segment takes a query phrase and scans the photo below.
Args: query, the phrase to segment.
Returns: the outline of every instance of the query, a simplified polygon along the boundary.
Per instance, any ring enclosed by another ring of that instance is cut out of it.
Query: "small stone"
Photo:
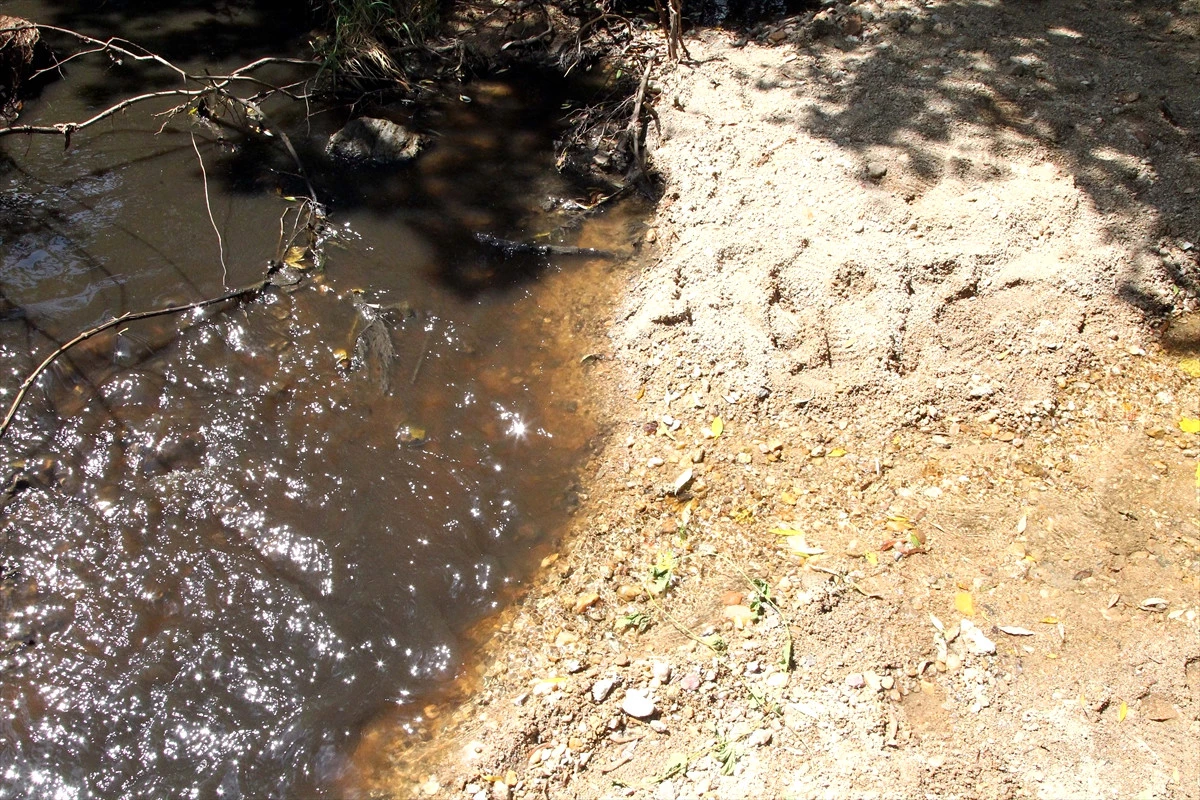
[[[996,652],[996,645],[986,635],[969,620],[964,619],[960,623],[960,631],[970,650],[975,653],[980,654],[991,654]]]
[[[878,162],[869,162],[867,165],[867,172],[868,176],[871,180],[878,181],[887,175],[888,169],[885,164]]]
[[[747,452],[739,452],[736,457],[737,463],[744,464],[748,464],[752,462],[752,457],[751,453]]]
[[[671,665],[665,662],[654,662],[651,668],[652,676],[662,684],[667,684],[670,680],[672,672]]]
[[[601,703],[607,698],[618,681],[614,678],[607,678],[595,682],[592,687],[591,692],[594,702]]]
[[[507,783],[503,781],[495,781],[492,786],[492,796],[493,800],[509,800],[511,790]]]
[[[595,604],[599,599],[599,595],[593,592],[589,592],[578,596],[573,606],[573,613],[580,614],[588,608]]]
[[[747,739],[747,744],[751,747],[761,747],[770,744],[773,738],[772,730],[761,728],[753,731]]]
[[[681,689],[688,691],[695,691],[700,687],[701,681],[701,676],[697,673],[690,673],[682,677],[679,682]]]
[[[1167,698],[1157,694],[1150,694],[1141,700],[1140,711],[1150,720],[1162,722],[1177,718],[1179,714]]]
[[[872,691],[877,692],[882,688],[881,680],[879,675],[872,671],[867,671],[862,676],[866,686],[869,687]]]
[[[881,678],[880,682],[883,689],[888,690],[892,690],[895,684],[895,680],[891,675],[886,675]]]
[[[846,676],[845,682],[847,686],[853,689],[859,689],[865,686],[866,684],[863,674],[857,673],[852,673]]]
[[[648,460],[647,465],[651,468],[656,468],[662,466],[665,462],[663,458],[655,456],[657,457],[652,457]]]
[[[854,233],[862,233],[865,229],[865,225],[863,221],[859,220],[853,225],[852,229]]]
[[[995,389],[989,384],[980,384],[972,386],[968,389],[968,395],[970,398],[977,399],[989,397],[995,394]]]
[[[630,716],[640,719],[646,719],[654,715],[657,710],[653,701],[642,690],[630,689],[626,693],[621,705],[622,710]]]
[[[618,596],[623,600],[629,602],[637,600],[642,594],[641,588],[635,585],[629,584],[625,584],[618,587],[617,592]]]

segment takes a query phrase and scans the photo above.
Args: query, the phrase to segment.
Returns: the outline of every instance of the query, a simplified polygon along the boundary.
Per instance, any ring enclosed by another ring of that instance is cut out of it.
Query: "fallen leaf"
[[[872,551],[865,552],[865,558],[867,562],[873,566],[878,565],[878,556],[876,552]]]
[[[306,247],[294,246],[288,249],[283,259],[284,264],[295,269],[305,269],[303,261],[307,253]]]
[[[1183,360],[1178,364],[1181,370],[1191,377],[1196,378],[1200,378],[1200,358],[1188,358]]]
[[[1139,609],[1144,611],[1159,612],[1163,612],[1167,610],[1168,606],[1168,601],[1159,597],[1153,597],[1143,600],[1139,605]]]
[[[789,549],[795,554],[805,556],[816,556],[824,554],[826,551],[822,548],[818,546],[808,544],[802,536],[787,537],[786,542]]]
[[[934,615],[930,614],[930,621],[939,632],[944,632],[945,630],[944,625],[941,620]]]
[[[973,616],[975,612],[973,604],[973,600],[970,592],[957,592],[954,601],[955,607],[958,612],[966,616]]]
[[[1014,636],[1031,636],[1035,635],[1034,631],[1022,627],[1012,626],[998,626],[998,629],[1002,632]]]
[[[1040,622],[1043,624],[1055,624],[1059,623],[1059,619],[1052,616],[1048,616],[1041,619]]]
[[[724,423],[720,417],[715,417],[711,423],[710,430],[714,439],[718,437],[724,432]]]
[[[1121,701],[1118,710],[1118,722],[1123,722],[1127,715],[1128,711],[1128,707],[1126,701]]]
[[[557,690],[562,684],[566,682],[566,678],[562,677],[553,677],[540,680],[535,683],[532,691],[534,695],[542,695],[549,694]]]
[[[689,468],[683,471],[675,480],[673,486],[673,494],[678,495],[693,480],[693,470]]]
[[[635,395],[635,401],[639,401],[644,398],[645,392],[645,387],[641,385],[638,389]]]
[[[827,458],[839,458],[847,454],[847,451],[841,448],[836,448],[832,450],[827,454]]]
[[[780,496],[780,501],[787,505],[796,505],[798,501],[797,497],[787,492],[783,492]]]
[[[915,527],[915,523],[903,516],[889,515],[885,524],[885,528],[892,531],[901,532],[909,530]]]
[[[1190,418],[1184,417],[1179,420],[1179,426],[1182,431],[1186,433],[1200,433],[1200,418]]]

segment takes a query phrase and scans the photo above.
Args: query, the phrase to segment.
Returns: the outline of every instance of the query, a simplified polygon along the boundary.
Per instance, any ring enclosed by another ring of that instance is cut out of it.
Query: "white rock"
[[[984,398],[989,397],[994,394],[996,390],[989,384],[981,384],[979,385],[971,386],[968,391],[968,396],[971,398]]]
[[[595,682],[592,687],[591,691],[594,702],[601,703],[608,697],[617,682],[616,678],[607,678]]]
[[[759,747],[767,745],[771,743],[773,737],[772,730],[761,728],[753,731],[749,736],[747,740],[747,744],[752,747]]]
[[[653,701],[642,690],[630,689],[626,693],[621,706],[623,711],[630,716],[640,719],[648,718],[655,714],[657,710]]]
[[[996,652],[996,645],[978,628],[969,620],[964,619],[960,623],[960,634],[971,651],[978,654],[990,654]]]

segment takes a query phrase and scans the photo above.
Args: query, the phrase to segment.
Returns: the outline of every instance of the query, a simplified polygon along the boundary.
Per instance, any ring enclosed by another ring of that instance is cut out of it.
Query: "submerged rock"
[[[328,154],[337,159],[355,163],[371,162],[379,164],[401,164],[412,160],[419,152],[424,142],[422,137],[403,126],[385,119],[362,117],[350,121],[340,130],[330,137],[326,150]]]

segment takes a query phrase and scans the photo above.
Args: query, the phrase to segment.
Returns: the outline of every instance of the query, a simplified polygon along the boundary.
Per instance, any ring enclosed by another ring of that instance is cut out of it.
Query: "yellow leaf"
[[[823,555],[826,551],[822,548],[818,546],[808,544],[802,535],[801,536],[788,537],[785,541],[788,547],[794,554],[807,557]]]
[[[876,552],[872,551],[865,552],[865,557],[868,563],[872,565],[878,565],[878,556]]]
[[[307,253],[306,247],[294,246],[288,249],[283,259],[284,264],[293,268],[300,269],[304,269],[303,261]]]
[[[777,527],[770,530],[771,533],[780,536],[800,536],[805,535],[803,531],[797,529],[782,527]]]
[[[972,616],[975,614],[972,596],[969,592],[957,592],[955,596],[955,607],[958,612],[966,616]]]
[[[1057,624],[1059,621],[1059,619],[1053,616],[1048,616],[1041,619],[1040,622],[1043,624]]]
[[[789,505],[795,505],[798,501],[797,497],[787,492],[782,492],[779,498],[782,503]]]
[[[827,458],[839,458],[847,454],[847,451],[841,448],[836,448],[832,450],[827,454]]]
[[[1179,364],[1181,370],[1191,377],[1196,378],[1200,378],[1200,358],[1187,358],[1182,360]]]
[[[1200,418],[1190,418],[1184,417],[1179,420],[1179,426],[1182,431],[1186,433],[1200,433]]]
[[[638,389],[635,395],[635,401],[640,401],[644,397],[645,393],[645,387],[641,385]]]
[[[1052,659],[1057,659],[1057,655],[1053,653],[1047,653],[1045,658]]]
[[[1118,722],[1123,722],[1127,715],[1128,711],[1128,707],[1126,702],[1122,701],[1119,706],[1118,711]]]
[[[719,437],[723,433],[724,427],[724,423],[720,417],[715,417],[712,422],[710,428],[713,438]]]

